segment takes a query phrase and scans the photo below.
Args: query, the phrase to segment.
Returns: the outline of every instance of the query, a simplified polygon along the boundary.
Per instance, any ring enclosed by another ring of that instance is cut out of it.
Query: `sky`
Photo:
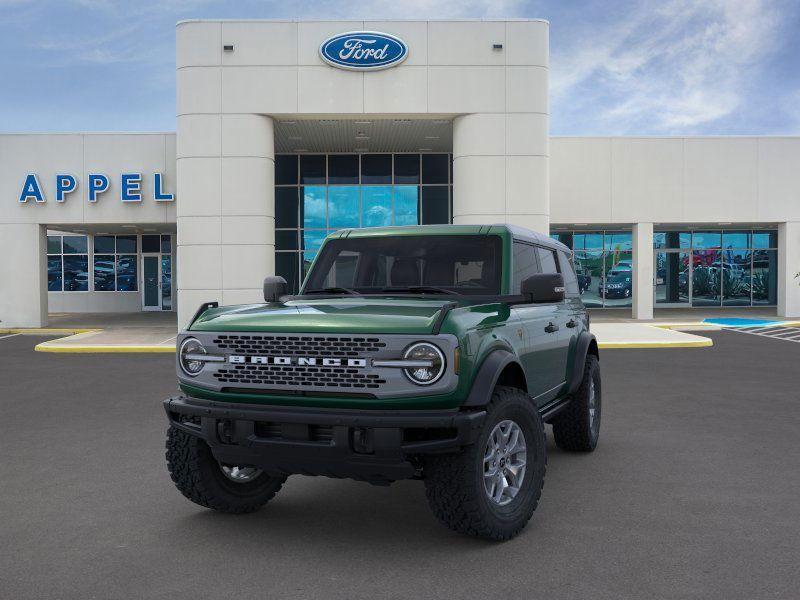
[[[453,0],[285,1],[142,0],[126,2],[114,0],[0,0],[0,132],[79,131],[175,131],[175,22],[188,18],[227,18],[370,19],[383,18],[543,18],[550,21],[550,130],[552,135],[798,135],[800,129],[800,0],[604,1]]]

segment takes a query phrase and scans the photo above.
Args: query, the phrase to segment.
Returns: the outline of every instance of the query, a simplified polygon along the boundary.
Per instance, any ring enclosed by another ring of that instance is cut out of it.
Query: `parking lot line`
[[[0,336],[0,340],[2,339],[14,337],[20,335],[22,335],[18,333],[14,333],[12,334],[4,335]]]

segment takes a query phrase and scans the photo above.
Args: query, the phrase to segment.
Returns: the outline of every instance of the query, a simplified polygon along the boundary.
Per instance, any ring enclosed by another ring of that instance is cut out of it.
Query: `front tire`
[[[487,416],[477,441],[456,454],[434,456],[427,459],[423,470],[428,502],[435,516],[450,529],[466,534],[498,541],[511,539],[521,531],[530,519],[537,506],[543,485],[546,466],[546,438],[541,418],[531,398],[523,390],[498,385],[487,408]]]
[[[256,469],[241,467],[222,465],[214,458],[208,445],[201,439],[171,426],[168,431],[166,447],[167,466],[172,479],[178,489],[186,498],[199,505],[222,512],[238,514],[256,511],[274,497],[285,481],[286,477],[272,477]]]
[[[553,421],[553,432],[556,445],[563,450],[573,452],[592,452],[598,444],[601,413],[601,382],[599,362],[596,356],[589,354],[585,361],[583,377],[579,388],[573,395],[569,405]]]

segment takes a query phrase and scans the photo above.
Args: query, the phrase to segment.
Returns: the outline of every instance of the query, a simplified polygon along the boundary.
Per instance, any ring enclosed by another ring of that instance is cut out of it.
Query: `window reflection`
[[[690,252],[655,252],[655,300],[657,304],[689,305],[689,260]]]
[[[418,196],[419,188],[416,186],[395,186],[394,191],[394,201],[395,225],[414,225],[418,224]]]
[[[331,186],[328,190],[328,217],[329,227],[334,229],[354,227],[359,227],[359,186]]]
[[[303,197],[302,208],[303,218],[302,220],[304,228],[326,228],[326,186],[305,186],[303,189]]]
[[[390,186],[363,186],[362,191],[362,223],[364,227],[387,226],[392,225],[392,190]]]

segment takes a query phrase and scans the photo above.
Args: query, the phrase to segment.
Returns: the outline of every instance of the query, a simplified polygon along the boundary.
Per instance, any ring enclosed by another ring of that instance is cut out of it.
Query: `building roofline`
[[[184,19],[176,22],[176,27],[184,24],[195,23],[326,23],[349,22],[384,22],[388,23],[395,22],[403,23],[414,22],[541,22],[550,25],[550,20],[538,18],[421,18],[387,19],[378,18],[370,19],[311,19],[289,18],[287,19]]]

